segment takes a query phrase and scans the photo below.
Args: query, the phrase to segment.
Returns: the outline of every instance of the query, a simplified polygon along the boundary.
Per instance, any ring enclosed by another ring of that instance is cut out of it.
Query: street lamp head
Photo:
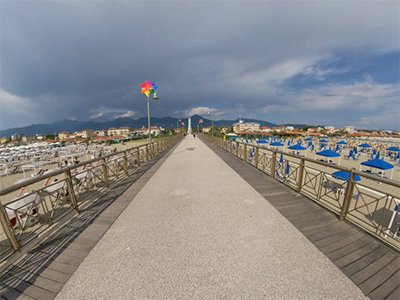
[[[156,94],[156,92],[154,92],[153,100],[159,100],[159,99]]]

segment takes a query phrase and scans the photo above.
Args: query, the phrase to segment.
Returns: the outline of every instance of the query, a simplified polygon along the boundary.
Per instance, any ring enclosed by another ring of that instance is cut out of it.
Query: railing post
[[[139,148],[140,147],[136,148],[136,155],[137,165],[140,166],[140,149]]]
[[[243,161],[245,161],[246,163],[247,153],[247,144],[244,145],[244,150]]]
[[[149,145],[147,145],[146,148],[146,156],[148,162],[150,160],[150,156]]]
[[[124,150],[123,155],[123,168],[126,175],[127,176],[129,176],[127,162],[126,150],[125,152]]]
[[[301,157],[300,163],[298,179],[297,188],[297,193],[300,193],[301,191],[303,179],[303,175],[304,171],[305,160],[302,158]]]
[[[231,155],[233,151],[233,142],[234,141],[230,140],[230,151]]]
[[[354,189],[354,181],[355,179],[354,168],[352,168],[350,174],[349,181],[348,179],[346,190],[343,204],[342,209],[340,216],[340,220],[344,220],[348,212],[352,198]]]
[[[274,178],[275,178],[276,162],[276,152],[274,149],[272,154],[271,169],[271,177]]]
[[[236,144],[236,157],[238,157],[239,149],[239,142],[235,142]]]
[[[260,148],[256,147],[255,160],[255,166],[256,170],[258,168],[259,154],[259,149]]]
[[[105,184],[108,189],[109,187],[109,182],[107,168],[106,160],[104,157],[102,160],[102,170]]]
[[[16,237],[14,232],[12,228],[9,223],[5,214],[5,210],[0,202],[0,222],[6,235],[9,240],[14,251],[20,251],[21,247],[21,246],[17,238]]]
[[[68,167],[65,171],[65,175],[67,184],[67,190],[70,198],[71,204],[72,207],[76,214],[79,214],[79,210],[74,189],[73,187],[72,180],[71,172],[69,168]]]

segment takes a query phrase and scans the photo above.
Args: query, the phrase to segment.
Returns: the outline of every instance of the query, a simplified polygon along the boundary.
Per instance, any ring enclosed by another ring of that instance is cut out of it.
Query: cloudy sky
[[[52,122],[67,119],[102,121],[125,116],[136,118],[147,116],[147,97],[141,94],[140,84],[147,80],[157,83],[160,100],[150,102],[151,115],[158,117],[170,116],[183,118],[195,114],[205,115],[212,110],[215,119],[260,119],[276,123],[299,123],[340,127],[351,125],[361,129],[389,129],[400,130],[399,60],[400,52],[400,5],[397,1],[141,1],[22,1],[0,1],[0,129]]]

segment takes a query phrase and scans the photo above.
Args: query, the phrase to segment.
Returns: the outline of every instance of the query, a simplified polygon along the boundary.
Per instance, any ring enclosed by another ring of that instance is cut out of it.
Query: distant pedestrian
[[[193,135],[194,139],[196,137],[194,132]]]

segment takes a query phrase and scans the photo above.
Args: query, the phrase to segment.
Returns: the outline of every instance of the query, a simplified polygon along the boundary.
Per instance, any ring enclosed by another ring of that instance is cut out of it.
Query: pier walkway
[[[274,188],[261,191],[251,185],[233,169],[201,140],[188,136],[161,158],[157,159],[140,173],[126,180],[107,194],[14,264],[8,273],[1,278],[1,297],[8,299],[276,299],[367,299],[361,290],[320,250],[267,200],[276,198],[281,193],[282,185],[274,181]],[[244,168],[237,159],[231,157],[239,163],[235,168]],[[262,173],[255,169],[251,176]],[[395,264],[399,257],[391,257]],[[293,190],[292,198],[299,197]]]

